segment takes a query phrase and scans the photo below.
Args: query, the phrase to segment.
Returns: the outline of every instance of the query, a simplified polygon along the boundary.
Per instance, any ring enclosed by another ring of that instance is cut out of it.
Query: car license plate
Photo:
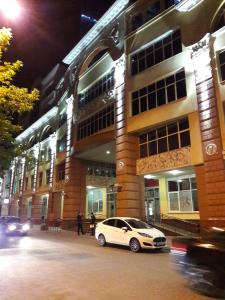
[[[155,246],[164,246],[165,244],[165,242],[157,242],[156,241]]]

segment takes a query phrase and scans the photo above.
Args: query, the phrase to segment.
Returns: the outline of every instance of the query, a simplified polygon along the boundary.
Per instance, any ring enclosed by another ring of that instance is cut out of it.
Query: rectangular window
[[[50,183],[50,169],[46,170],[46,184],[49,185]]]
[[[221,80],[224,81],[225,79],[225,50],[219,53],[219,62],[220,66]]]
[[[65,179],[65,163],[58,165],[57,170],[57,180],[60,181]]]
[[[196,184],[196,180],[195,176],[190,178],[178,178],[170,180],[168,180],[168,187],[169,203],[170,211],[173,212],[187,212],[198,211],[197,190]]]
[[[34,175],[31,175],[31,189],[35,188],[34,187]]]
[[[179,53],[182,52],[182,48],[181,33],[179,29],[178,29],[173,32],[168,34],[167,36],[145,48],[145,49],[135,53],[135,54],[131,55],[131,75],[135,75],[150,67]],[[160,10],[158,2],[153,5],[155,13],[150,13],[152,16]]]
[[[190,135],[188,119],[184,117],[183,119],[169,123],[164,126],[161,126],[146,133],[140,134],[139,139],[140,158],[142,158],[153,155],[173,150],[188,146],[190,146]]]
[[[67,118],[67,114],[65,110],[63,113],[59,114],[59,127],[61,127],[65,122],[66,124]]]
[[[90,87],[84,92],[78,95],[79,100],[78,104],[79,108],[80,108],[84,106],[95,99],[114,87],[114,69],[107,74]]]
[[[39,172],[39,182],[38,180],[39,184],[39,188],[40,187],[42,186],[43,178],[43,172]]]
[[[183,69],[176,72],[176,73],[165,78],[139,90],[133,92],[131,96],[131,100],[132,116],[139,114],[147,110],[149,110],[171,102],[179,100],[187,95],[186,84],[185,73]]]
[[[25,179],[25,191],[27,191],[28,187],[28,180],[29,180],[27,176]]]
[[[62,139],[57,141],[57,152],[60,153],[65,151],[66,149],[66,137],[65,135]]]
[[[90,118],[78,124],[78,132],[77,139],[78,141],[82,139],[92,135],[114,124],[114,104],[112,104],[108,106],[103,110],[99,112]]]

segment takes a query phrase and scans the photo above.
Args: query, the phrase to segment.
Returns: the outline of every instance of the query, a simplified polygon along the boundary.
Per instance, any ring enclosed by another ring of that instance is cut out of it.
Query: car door
[[[104,221],[103,225],[104,224],[102,232],[104,234],[105,238],[108,243],[114,243],[115,239],[115,221],[117,221],[113,218],[111,219],[109,219],[105,221]]]
[[[115,235],[114,233],[115,239],[115,243],[118,244],[125,245],[129,245],[130,235],[131,229],[129,225],[124,221],[120,219],[118,219],[116,220]],[[121,229],[125,227],[127,228],[127,231],[123,229]]]

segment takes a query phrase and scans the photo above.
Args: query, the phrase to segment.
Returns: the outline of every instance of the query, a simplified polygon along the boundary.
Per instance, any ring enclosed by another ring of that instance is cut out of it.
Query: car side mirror
[[[122,227],[122,230],[126,232],[128,231],[128,228],[126,227]]]

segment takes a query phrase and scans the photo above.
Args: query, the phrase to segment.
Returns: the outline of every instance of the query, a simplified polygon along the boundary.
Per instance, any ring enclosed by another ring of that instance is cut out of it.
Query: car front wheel
[[[98,241],[99,245],[104,247],[106,245],[106,241],[104,235],[102,234],[101,233],[98,237]]]
[[[130,244],[130,248],[132,252],[138,252],[142,249],[141,248],[139,241],[135,238],[133,238],[132,240],[131,238]]]

